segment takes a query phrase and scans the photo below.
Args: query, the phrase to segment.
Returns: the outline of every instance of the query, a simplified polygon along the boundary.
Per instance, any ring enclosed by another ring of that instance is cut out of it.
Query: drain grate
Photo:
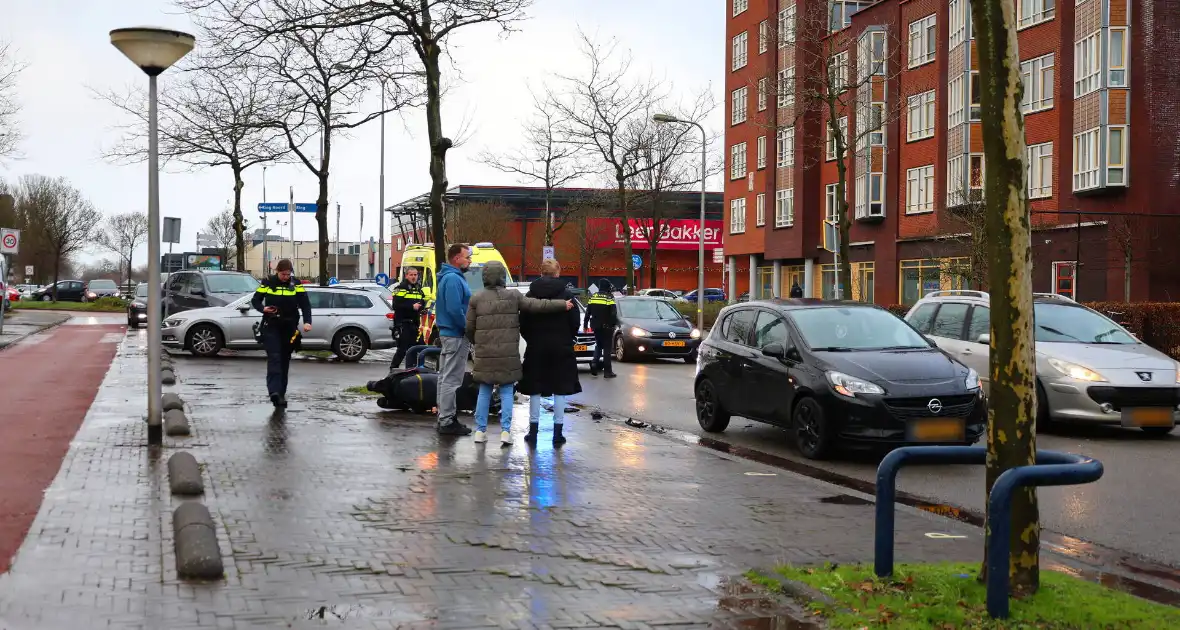
[[[871,505],[874,503],[869,500],[844,494],[842,494],[819,498],[819,502],[828,504],[847,505]]]

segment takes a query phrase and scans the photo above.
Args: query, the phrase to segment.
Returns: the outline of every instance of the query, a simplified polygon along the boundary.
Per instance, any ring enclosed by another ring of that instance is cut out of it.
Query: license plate
[[[1127,427],[1170,427],[1174,425],[1174,415],[1171,407],[1160,407],[1158,408],[1126,408],[1122,410],[1122,426]]]
[[[907,426],[907,440],[913,442],[958,442],[965,441],[965,421],[960,418],[933,418],[929,419],[911,420]]]
[[[575,345],[573,349],[577,352],[584,352],[589,351],[589,346],[587,345]]]
[[[686,342],[682,341],[664,341],[662,346],[669,347],[685,347]]]

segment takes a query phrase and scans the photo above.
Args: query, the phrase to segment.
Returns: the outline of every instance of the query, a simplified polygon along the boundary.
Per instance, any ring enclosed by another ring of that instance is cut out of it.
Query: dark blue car
[[[725,293],[722,289],[712,288],[705,288],[705,303],[722,302],[726,302],[727,300]],[[693,302],[697,301],[697,290],[693,290],[682,296],[686,301]]]

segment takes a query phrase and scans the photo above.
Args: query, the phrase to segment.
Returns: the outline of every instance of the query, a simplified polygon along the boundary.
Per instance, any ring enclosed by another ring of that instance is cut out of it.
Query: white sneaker
[[[500,435],[500,439],[503,446],[508,446],[512,444],[512,434],[508,431],[502,431]]]
[[[486,431],[478,430],[474,433],[474,442],[479,443],[485,443],[487,440]]]

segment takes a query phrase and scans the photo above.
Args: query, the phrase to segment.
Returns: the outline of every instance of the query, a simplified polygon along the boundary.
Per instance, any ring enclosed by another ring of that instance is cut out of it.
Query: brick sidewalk
[[[803,477],[575,414],[568,416],[570,444],[555,452],[545,432],[535,453],[520,442],[508,449],[436,436],[431,419],[380,413],[373,401],[339,394],[346,385],[333,381],[333,365],[294,365],[290,408],[283,420],[263,402],[260,361],[177,359],[178,391],[190,406],[194,435],[180,442],[204,465],[208,488],[204,500],[218,524],[227,577],[211,585],[177,580],[171,538],[171,511],[178,503],[167,494],[164,460],[175,448],[156,456],[144,447],[142,335],[131,335],[122,348],[9,574],[0,577],[0,627],[230,628],[339,626],[356,627],[730,627],[755,613],[727,610],[718,604],[725,581],[755,567],[779,563],[853,562],[871,559],[873,505],[826,502],[843,491]],[[903,509],[898,511],[898,561],[978,559],[982,545],[977,529]],[[966,539],[930,539],[932,530],[963,535]],[[517,434],[527,427],[518,408]]]

